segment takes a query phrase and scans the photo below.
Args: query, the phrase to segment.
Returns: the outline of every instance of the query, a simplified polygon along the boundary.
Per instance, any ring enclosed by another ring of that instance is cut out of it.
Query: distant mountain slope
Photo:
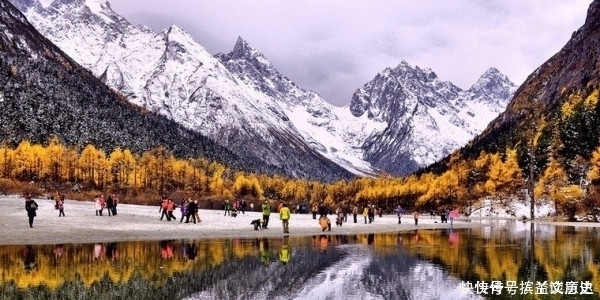
[[[491,69],[467,92],[447,82],[441,82],[432,71],[413,67],[404,62],[394,69],[386,69],[355,94],[350,105],[342,108],[332,106],[314,92],[302,89],[278,71],[261,53],[239,37],[232,52],[213,56],[184,31],[175,25],[157,34],[146,27],[134,26],[113,11],[106,0],[55,0],[46,7],[36,0],[12,0],[42,32],[76,60],[134,103],[166,116],[188,128],[200,132],[236,153],[249,153],[283,169],[291,176],[332,180],[351,177],[350,172],[360,175],[381,173],[408,174],[439,159],[465,144],[504,108],[514,89],[514,85],[495,69]]]
[[[256,157],[244,155],[238,156],[197,133],[184,128],[180,125],[163,117],[134,106],[112,91],[88,71],[80,66],[44,37],[38,33],[18,10],[6,1],[0,1],[0,119],[0,140],[16,143],[24,139],[34,142],[46,142],[51,135],[57,135],[65,144],[83,146],[89,143],[106,150],[111,150],[115,147],[129,148],[134,151],[145,151],[163,144],[177,155],[202,157],[217,160],[235,169],[260,170],[270,173],[282,171],[266,164]]]

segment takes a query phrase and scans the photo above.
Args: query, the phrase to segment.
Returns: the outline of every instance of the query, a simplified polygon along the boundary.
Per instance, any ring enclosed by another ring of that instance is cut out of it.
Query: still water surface
[[[596,228],[564,227],[508,221],[495,221],[489,227],[455,230],[422,230],[390,234],[313,236],[272,239],[237,239],[181,240],[85,244],[0,246],[0,299],[290,299],[568,299],[600,299],[600,230]],[[499,293],[488,289],[492,282],[505,286]],[[510,294],[508,285],[517,284],[514,295]],[[467,293],[472,284],[473,294]],[[487,294],[482,293],[487,285]]]

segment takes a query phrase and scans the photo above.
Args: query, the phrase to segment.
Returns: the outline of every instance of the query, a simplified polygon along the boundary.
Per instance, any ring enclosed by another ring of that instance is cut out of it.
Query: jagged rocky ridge
[[[413,67],[403,61],[395,68],[387,68],[355,93],[350,104],[350,110],[354,116],[358,117],[366,115],[369,119],[385,125],[382,130],[373,132],[364,142],[365,159],[378,168],[383,168],[397,174],[408,174],[419,168],[441,159],[462,146],[481,131],[488,121],[501,112],[516,87],[507,77],[494,68],[489,69],[470,89],[464,91],[449,82],[441,81],[432,70]]]

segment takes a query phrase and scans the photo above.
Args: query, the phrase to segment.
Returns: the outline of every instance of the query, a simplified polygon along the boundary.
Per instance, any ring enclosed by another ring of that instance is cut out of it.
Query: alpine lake
[[[291,236],[274,239],[224,239],[147,241],[92,244],[26,245],[0,245],[1,286],[0,299],[294,299],[600,299],[600,228],[546,225],[509,220],[475,221],[488,222],[490,226],[456,230],[420,230],[387,234]]]

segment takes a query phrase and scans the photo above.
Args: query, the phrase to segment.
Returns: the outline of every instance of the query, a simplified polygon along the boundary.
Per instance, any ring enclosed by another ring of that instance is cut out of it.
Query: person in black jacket
[[[38,209],[38,205],[32,198],[32,197],[31,193],[27,193],[25,196],[26,201],[25,202],[25,209],[26,209],[29,221],[29,226],[32,228],[34,218],[36,215],[36,210]]]
[[[106,202],[106,207],[108,211],[108,215],[111,216],[112,216],[114,209],[114,200],[112,196],[113,195],[109,195]]]
[[[185,223],[189,223],[190,217],[194,218],[193,219],[193,223],[196,224],[197,220],[196,219],[196,214],[198,210],[198,204],[190,198],[188,200],[187,215]],[[198,222],[200,221],[199,219]]]

